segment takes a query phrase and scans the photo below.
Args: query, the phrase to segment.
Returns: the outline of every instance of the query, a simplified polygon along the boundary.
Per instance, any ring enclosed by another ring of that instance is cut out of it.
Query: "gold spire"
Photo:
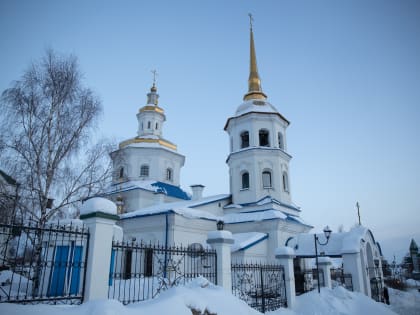
[[[256,57],[252,25],[253,19],[251,14],[249,14],[250,20],[250,73],[248,81],[248,93],[244,95],[244,100],[257,99],[266,99],[267,97],[262,91],[261,85],[261,81],[258,74],[257,64]]]

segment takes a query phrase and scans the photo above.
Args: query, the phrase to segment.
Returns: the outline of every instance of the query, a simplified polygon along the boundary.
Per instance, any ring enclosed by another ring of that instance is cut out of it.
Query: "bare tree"
[[[19,190],[18,207],[22,213],[32,215],[42,227],[51,217],[74,210],[74,206],[83,199],[99,193],[104,187],[111,172],[109,157],[110,145],[104,140],[93,141],[93,133],[102,110],[100,99],[89,89],[83,86],[77,60],[74,56],[60,56],[50,49],[41,61],[31,65],[19,80],[12,83],[12,87],[3,92],[1,98],[0,125],[0,167],[6,170],[20,185]]]

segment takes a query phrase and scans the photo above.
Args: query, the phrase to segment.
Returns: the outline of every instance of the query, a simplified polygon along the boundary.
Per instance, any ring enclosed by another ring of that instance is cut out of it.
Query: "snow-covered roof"
[[[158,181],[146,180],[139,180],[137,181],[128,181],[111,185],[105,193],[107,195],[127,191],[136,189],[140,189],[149,191],[157,193],[163,193],[168,196],[173,197],[180,199],[186,200],[190,200],[188,193],[183,190],[178,186],[176,186],[166,183]]]
[[[225,224],[232,224],[270,220],[284,220],[298,224],[310,226],[299,217],[271,208],[261,210],[231,213],[227,213],[220,216],[215,215],[207,211],[198,209],[201,206],[230,198],[230,195],[224,194],[207,197],[197,200],[180,201],[178,202],[164,203],[148,207],[120,215],[120,219],[125,219],[155,215],[159,215],[167,213],[174,213],[188,218],[205,219],[215,221],[223,220]]]
[[[180,215],[191,218],[199,218],[213,220],[220,220],[220,217],[213,215],[207,211],[196,209],[195,208],[200,206],[230,198],[230,195],[226,194],[220,194],[222,195],[217,195],[203,198],[198,200],[191,200],[158,204],[158,205],[148,207],[131,212],[120,215],[121,219],[124,219],[153,215],[168,213],[168,212],[180,214]]]
[[[369,237],[371,237],[374,244],[376,244],[370,230],[361,226],[352,228],[349,232],[337,233],[332,233],[327,244],[325,245],[318,245],[318,254],[328,256],[340,256],[347,253],[356,253],[360,251],[362,239],[364,242]],[[305,257],[315,257],[314,234],[299,234],[296,236],[288,239],[285,245],[295,249],[296,256]],[[326,241],[324,234],[316,234],[322,244]]]
[[[282,116],[274,106],[266,100],[262,100],[250,99],[251,100],[247,100],[240,105],[239,106],[236,111],[234,117],[230,117],[227,121],[225,127],[226,130],[230,120],[235,117],[239,117],[250,113],[276,114],[288,124],[289,124],[289,121],[283,116]]]
[[[231,251],[234,252],[242,250],[245,250],[255,245],[268,238],[268,233],[250,232],[248,233],[239,233],[233,234],[234,243],[233,243],[231,247]]]

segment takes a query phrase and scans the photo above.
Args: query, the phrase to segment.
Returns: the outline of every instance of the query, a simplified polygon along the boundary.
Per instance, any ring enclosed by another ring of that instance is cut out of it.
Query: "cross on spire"
[[[155,86],[156,82],[156,78],[158,75],[157,71],[154,69],[155,70],[151,70],[151,72],[153,75],[153,86]]]
[[[248,13],[248,14],[250,21],[250,27],[252,30],[253,24],[253,22],[254,20],[251,13]]]

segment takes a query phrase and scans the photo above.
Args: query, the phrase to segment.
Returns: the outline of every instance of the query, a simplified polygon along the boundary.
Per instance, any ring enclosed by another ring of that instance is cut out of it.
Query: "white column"
[[[227,291],[231,292],[232,288],[231,269],[231,246],[234,241],[231,232],[223,230],[221,231],[212,231],[208,232],[208,236],[207,243],[211,245],[213,249],[215,249],[217,256],[217,285],[221,286]]]
[[[331,289],[332,288],[331,275],[331,271],[332,262],[330,258],[331,257],[322,256],[318,258],[318,262],[319,266],[323,273],[324,281],[324,286]]]
[[[364,286],[363,277],[367,277],[366,272],[364,268],[362,268],[361,262],[360,253],[345,253],[347,254],[342,254],[344,270],[344,273],[348,273],[352,275],[353,291],[362,293],[367,295],[368,293],[364,291]]]
[[[275,254],[276,259],[278,259],[280,264],[283,266],[285,275],[285,282],[286,290],[287,304],[288,308],[292,308],[295,304],[296,300],[295,284],[294,271],[293,260],[295,257],[295,253],[293,249],[289,247],[280,247],[276,249]]]
[[[85,292],[84,301],[88,301],[98,299],[108,299],[108,284],[111,258],[112,242],[115,222],[120,218],[116,215],[117,211],[116,206],[111,201],[101,198],[92,198],[85,202],[82,207],[80,217],[89,229],[90,236],[89,243],[88,257],[86,269]]]

